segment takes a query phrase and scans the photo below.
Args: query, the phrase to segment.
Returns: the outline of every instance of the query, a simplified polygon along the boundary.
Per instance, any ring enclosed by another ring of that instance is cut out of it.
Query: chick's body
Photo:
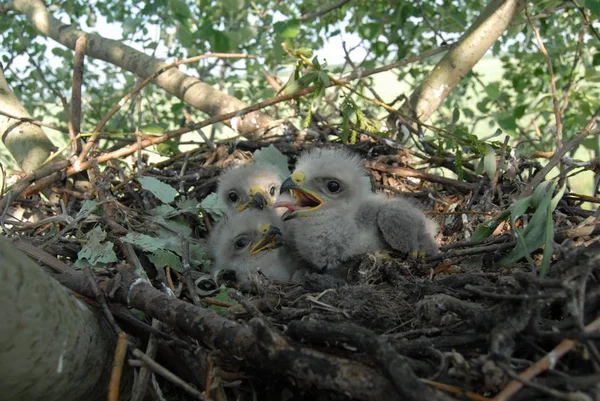
[[[365,179],[366,174],[363,159],[343,149],[314,149],[299,158],[294,174],[282,183],[282,191],[289,190],[297,197],[296,204],[285,205],[289,210],[284,216],[291,245],[297,254],[317,270],[337,269],[351,258],[369,252],[381,249],[395,249],[406,254],[434,254],[437,248],[434,238],[435,226],[421,211],[403,198],[389,198],[385,195],[372,193]]]

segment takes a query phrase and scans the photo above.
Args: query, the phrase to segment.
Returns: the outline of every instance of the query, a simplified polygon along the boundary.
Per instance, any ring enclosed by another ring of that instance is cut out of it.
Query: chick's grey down
[[[410,202],[402,198],[392,198],[382,194],[373,193],[365,184],[366,172],[362,158],[342,148],[329,149],[314,149],[302,155],[299,159],[294,173],[283,182],[281,190],[291,192],[296,198],[295,203],[285,204],[288,210],[284,216],[286,230],[291,246],[299,256],[315,269],[321,271],[336,269],[355,256],[382,249],[393,249],[412,256],[434,255],[437,251],[435,239],[436,225]]]
[[[249,289],[253,274],[257,274],[258,268],[268,279],[287,281],[299,277],[298,265],[289,255],[287,248],[283,245],[282,232],[277,226],[282,224],[279,217],[270,207],[263,210],[250,209],[222,218],[217,224],[211,233],[209,240],[210,251],[214,261],[214,270],[228,269],[236,272],[236,278],[242,289]]]
[[[250,203],[254,197],[260,196],[262,201],[268,205],[272,205],[278,195],[282,179],[275,171],[263,166],[252,164],[245,165],[229,168],[221,174],[218,181],[217,194],[219,198],[227,207],[228,214],[244,210]]]

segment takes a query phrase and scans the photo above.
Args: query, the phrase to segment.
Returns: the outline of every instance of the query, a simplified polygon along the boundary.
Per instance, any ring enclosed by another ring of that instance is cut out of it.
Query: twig
[[[527,9],[524,10],[527,17],[528,22],[534,33],[540,49],[546,60],[550,77],[551,90],[556,126],[556,146],[558,150],[562,145],[562,119],[556,88],[555,76],[553,71],[552,62],[541,38],[539,31],[532,21]]]
[[[304,14],[297,18],[298,20],[302,21],[311,20],[317,18],[330,12],[331,11],[341,7],[350,1],[351,0],[341,0],[336,3],[334,3],[328,6],[323,7],[323,8],[312,13],[308,13]]]
[[[594,135],[600,132],[600,129],[591,129],[596,124],[596,120],[600,113],[600,108],[597,109],[592,117],[582,131],[570,141],[561,147],[552,158],[531,180],[521,193],[519,199],[529,196],[538,185],[543,181],[545,177],[550,171],[567,153],[569,151],[577,146],[589,135]]]
[[[477,186],[474,184],[426,173],[408,168],[392,166],[386,165],[380,162],[372,161],[367,161],[366,166],[368,168],[376,171],[385,172],[391,174],[395,174],[404,177],[413,177],[418,178],[435,183],[441,184],[445,186],[451,186],[463,191],[473,191]]]
[[[75,46],[75,53],[73,63],[73,75],[71,89],[71,124],[69,127],[69,136],[71,140],[72,151],[72,155],[75,156],[81,152],[81,141],[75,137],[81,132],[81,90],[84,70],[85,52],[87,44],[87,35],[83,35],[77,39]]]
[[[118,401],[120,392],[120,384],[128,343],[127,334],[121,331],[118,335],[117,345],[115,349],[115,353],[111,373],[109,384],[108,401]]]
[[[8,117],[14,119],[19,120],[24,123],[28,123],[42,127],[46,127],[63,133],[69,133],[68,129],[51,124],[38,120],[26,117],[21,117],[4,111],[0,110],[0,114]]]
[[[436,388],[440,390],[452,393],[456,395],[465,395],[474,401],[489,401],[489,398],[485,397],[473,392],[466,391],[460,387],[438,382],[431,380],[421,378],[420,381],[431,386]]]
[[[205,54],[181,60],[177,60],[173,63],[162,68],[152,74],[140,83],[131,91],[120,100],[101,120],[96,126],[94,130],[94,134],[89,138],[84,148],[78,157],[78,163],[82,163],[95,145],[98,135],[110,118],[130,99],[136,94],[140,92],[143,88],[159,76],[165,72],[180,65],[195,62],[204,59],[213,57],[222,58],[254,58],[253,56],[245,54],[210,53],[212,54]]]
[[[187,383],[170,371],[158,363],[143,352],[137,348],[133,350],[134,357],[135,356],[141,360],[155,373],[160,375],[166,379],[177,385],[186,391],[197,399],[203,400],[202,393]]]
[[[561,342],[551,351],[529,368],[524,371],[520,374],[520,377],[525,380],[530,380],[545,371],[552,368],[556,363],[556,361],[576,346],[580,342],[568,339]],[[493,401],[507,401],[513,395],[522,388],[523,384],[517,380],[513,380],[499,393],[493,398]],[[600,329],[600,316],[585,327],[584,332],[592,332]]]

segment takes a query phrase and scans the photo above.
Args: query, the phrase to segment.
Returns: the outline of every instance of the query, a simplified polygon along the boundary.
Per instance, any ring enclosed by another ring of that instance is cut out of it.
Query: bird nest
[[[137,175],[126,176],[116,164],[105,169],[96,179],[93,193],[99,201],[93,212],[86,210],[86,196],[69,189],[56,189],[58,197],[46,202],[36,195],[12,203],[10,231],[18,247],[35,258],[56,278],[74,292],[110,306],[104,309],[141,349],[153,337],[166,349],[155,357],[161,368],[190,383],[197,393],[182,389],[176,380],[160,378],[156,384],[173,399],[234,399],[298,400],[303,399],[423,400],[442,399],[502,400],[597,399],[600,395],[598,369],[600,365],[599,339],[600,259],[597,221],[575,195],[563,196],[552,215],[553,258],[544,275],[540,275],[544,249],[534,250],[529,257],[508,264],[499,262],[518,245],[512,225],[523,227],[531,216],[526,213],[497,225],[489,237],[479,242],[469,241],[479,224],[506,210],[523,188],[519,178],[532,163],[515,164],[515,171],[494,181],[470,176],[461,182],[411,169],[411,154],[363,141],[353,148],[367,158],[375,189],[397,196],[400,192],[421,202],[441,227],[439,254],[422,260],[388,252],[370,253],[350,262],[342,275],[308,274],[300,283],[276,282],[257,275],[250,293],[212,288],[200,270],[207,270],[210,262],[196,246],[204,242],[214,223],[208,212],[191,207],[214,192],[220,171],[231,164],[252,160],[252,152],[268,144],[241,141],[234,150],[223,146],[212,152],[203,147],[158,164],[145,166]],[[153,231],[159,217],[148,212],[162,202],[138,180],[140,176],[156,178],[193,202],[172,202],[171,219],[162,225],[180,245],[181,254],[151,253],[139,238]],[[95,238],[97,246],[111,242],[116,259],[81,252]],[[276,143],[293,164],[305,144]],[[82,257],[92,268],[93,281],[74,262]],[[113,306],[124,305],[144,312],[135,316]],[[159,330],[149,328],[150,317],[160,321]],[[133,285],[143,272],[145,285]],[[27,216],[38,216],[24,224]]]

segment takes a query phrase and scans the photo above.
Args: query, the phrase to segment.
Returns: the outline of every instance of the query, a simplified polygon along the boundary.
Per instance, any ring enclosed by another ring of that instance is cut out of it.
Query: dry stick
[[[459,387],[422,378],[418,379],[424,383],[431,386],[443,391],[449,392],[459,396],[466,396],[470,399],[474,401],[489,401],[490,399],[473,392],[466,391]]]
[[[531,21],[532,20],[542,19],[550,16],[559,11],[561,11],[573,7],[567,4],[563,4],[563,5],[558,6],[546,12],[537,14],[530,17]],[[526,19],[519,20],[512,22],[508,27],[512,27],[520,25],[528,22],[527,18]]]
[[[304,14],[297,18],[298,20],[303,21],[314,19],[319,17],[335,9],[341,8],[344,5],[350,1],[351,0],[340,0],[338,2],[325,7],[312,13],[310,13]]]
[[[0,114],[20,121],[24,123],[29,123],[35,125],[52,129],[64,133],[69,133],[68,129],[63,128],[52,124],[46,123],[42,121],[33,119],[32,118],[22,117],[13,114],[0,110]]]
[[[87,35],[84,35],[77,39],[75,46],[74,65],[73,70],[71,102],[71,111],[72,133],[69,129],[69,136],[71,140],[72,154],[74,156],[80,153],[81,149],[81,142],[74,135],[81,133],[81,92],[84,69],[85,51],[87,44]]]
[[[559,148],[562,146],[562,120],[556,88],[555,76],[553,71],[552,62],[546,49],[542,41],[539,31],[532,21],[528,11],[526,8],[525,12],[529,24],[534,32],[537,41],[541,51],[546,59],[548,70],[550,76],[551,92],[556,125],[556,147]]]
[[[137,377],[135,383],[135,387],[132,391],[132,397],[131,401],[142,401],[144,398],[149,378],[150,380],[150,371],[147,366],[148,365],[143,364]],[[149,337],[148,343],[146,349],[146,353],[151,359],[155,358],[157,350],[157,338],[155,334],[151,333]],[[152,327],[159,331],[161,322],[156,319],[152,319]]]
[[[581,132],[570,141],[566,143],[563,147],[559,149],[549,162],[545,165],[543,169],[537,173],[521,193],[519,199],[529,196],[533,191],[544,179],[549,172],[566,154],[566,153],[580,144],[584,138],[591,134],[594,135],[600,132],[600,129],[591,129],[596,123],[596,119],[600,114],[600,108],[595,111],[595,113]]]
[[[112,159],[126,156],[135,152],[140,148],[144,148],[161,143],[178,136],[196,129],[202,128],[209,125],[236,117],[239,117],[264,108],[309,94],[315,91],[315,87],[309,87],[287,95],[278,96],[233,112],[223,114],[211,117],[199,123],[167,133],[159,137],[145,138],[139,145],[135,143],[115,151],[102,154],[94,159],[88,160],[74,167],[70,167],[67,171],[67,176],[71,176],[80,171],[84,171],[94,165],[105,162]],[[428,51],[416,56],[410,57],[400,61],[368,71],[362,73],[359,77],[366,77],[395,68],[425,59],[447,50],[451,46],[448,46]],[[47,175],[39,175],[43,178],[33,187],[19,192],[26,196],[30,195],[39,191],[53,183],[58,176],[45,177]],[[340,80],[346,82],[359,78],[358,74],[351,74]],[[0,202],[0,210],[3,209],[2,202]],[[334,82],[328,86],[335,86]]]
[[[133,354],[141,360],[156,374],[160,375],[166,379],[179,386],[197,399],[203,400],[202,393],[187,383],[170,371],[159,364],[140,350],[136,348],[133,350]]]
[[[163,142],[188,132],[219,122],[242,116],[261,109],[283,102],[301,97],[311,93],[315,91],[315,87],[308,87],[290,94],[279,96],[247,107],[236,111],[211,117],[199,123],[195,124],[169,132],[159,137],[145,138],[142,142],[140,146],[144,148]],[[102,163],[114,158],[126,156],[135,152],[138,148],[138,144],[132,144],[118,150],[100,155],[95,159],[86,161],[80,164],[76,170],[73,166],[66,172],[69,177],[79,171],[85,170],[90,167],[92,163]],[[417,56],[407,58],[398,62],[362,73],[360,76],[365,77],[391,69],[425,59],[447,50],[449,47],[440,47],[440,48],[425,52]],[[342,82],[347,82],[359,78],[358,74],[351,74],[339,80]],[[158,75],[163,71],[161,70],[146,80],[155,79],[154,75]],[[331,83],[329,87],[337,85],[335,83]],[[126,96],[130,96],[135,92],[131,92]]]
[[[208,146],[210,150],[214,152],[216,149],[216,147],[213,141],[209,139],[201,129],[196,129],[196,132],[201,136],[204,141]],[[185,107],[184,110],[184,117],[187,124],[194,124],[194,121],[189,107]]]
[[[253,56],[242,54],[211,53],[181,60],[177,60],[173,63],[164,67],[150,75],[119,101],[102,119],[97,125],[92,136],[88,140],[78,159],[79,164],[83,162],[97,140],[98,135],[108,121],[128,100],[160,75],[167,71],[180,65],[195,62],[199,60],[212,57],[225,58],[255,58]]]
[[[113,362],[113,367],[111,373],[109,385],[108,401],[119,401],[120,386],[120,382],[123,370],[124,362],[128,345],[127,334],[123,332],[119,332],[118,338],[117,345],[115,349],[115,354]]]
[[[6,212],[10,204],[34,182],[43,177],[47,177],[49,176],[57,178],[61,176],[58,172],[70,165],[70,161],[59,161],[55,163],[41,168],[25,176],[12,186],[8,192],[6,192],[0,201],[0,222],[4,217]]]
[[[447,186],[451,186],[464,191],[472,191],[476,188],[475,184],[468,183],[435,175],[407,168],[386,165],[380,162],[368,161],[366,167],[373,170],[399,175],[405,177],[413,177],[440,184]]]
[[[556,363],[556,361],[576,346],[579,342],[575,340],[567,339],[558,344],[553,350],[533,365],[521,373],[520,377],[525,380],[530,380],[545,371],[552,368]],[[523,385],[520,381],[513,380],[499,393],[493,398],[493,401],[506,401],[520,389]],[[600,316],[583,328],[585,333],[589,333],[600,329]]]
[[[575,74],[580,60],[582,59],[582,46],[586,30],[590,25],[584,23],[579,32],[573,63],[571,69],[567,83],[564,87],[565,87],[563,103],[560,110],[561,115],[564,114],[569,103],[569,99],[572,92],[573,91]]]

